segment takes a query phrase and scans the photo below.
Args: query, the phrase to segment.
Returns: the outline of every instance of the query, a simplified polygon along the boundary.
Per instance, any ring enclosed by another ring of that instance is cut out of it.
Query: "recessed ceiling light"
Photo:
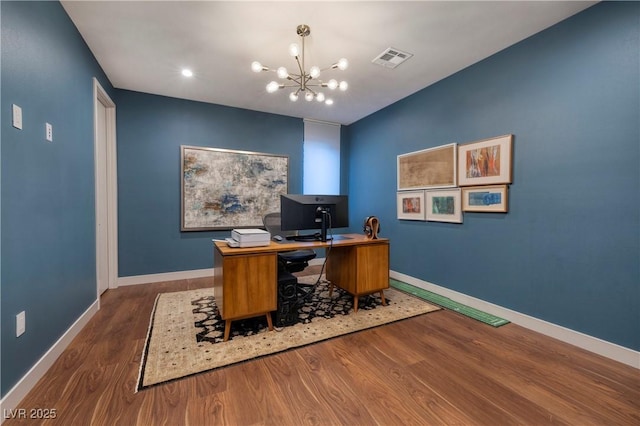
[[[193,76],[193,72],[189,69],[186,69],[186,68],[182,70],[182,75],[186,77],[191,77]]]

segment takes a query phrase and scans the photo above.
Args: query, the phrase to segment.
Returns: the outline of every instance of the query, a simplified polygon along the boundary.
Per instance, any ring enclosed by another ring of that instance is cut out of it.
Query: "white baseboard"
[[[18,408],[20,403],[28,393],[44,375],[63,352],[99,309],[100,301],[96,300],[90,306],[36,363],[4,397],[0,402],[0,425],[5,419],[5,413],[8,413]]]
[[[390,271],[390,277],[448,298],[454,301],[502,318],[529,329],[554,338],[627,365],[640,369],[640,352],[573,330],[514,311],[425,281],[394,271]]]
[[[123,286],[134,285],[177,280],[202,278],[205,277],[213,277],[214,273],[214,268],[210,268],[206,269],[194,270],[154,274],[132,276],[126,277],[119,277],[116,282],[118,286]]]

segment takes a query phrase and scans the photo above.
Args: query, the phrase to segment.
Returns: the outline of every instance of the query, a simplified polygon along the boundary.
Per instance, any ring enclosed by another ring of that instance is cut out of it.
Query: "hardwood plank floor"
[[[640,425],[640,371],[512,324],[494,328],[450,311],[444,310],[195,376],[134,393],[142,350],[155,297],[158,293],[211,286],[211,279],[197,279],[124,287],[107,291],[102,297],[100,310],[17,408],[29,414],[32,409],[55,409],[56,419],[6,419],[4,425],[34,424],[69,425],[382,425],[507,425],[511,424]],[[308,273],[316,272],[318,268],[307,268]]]

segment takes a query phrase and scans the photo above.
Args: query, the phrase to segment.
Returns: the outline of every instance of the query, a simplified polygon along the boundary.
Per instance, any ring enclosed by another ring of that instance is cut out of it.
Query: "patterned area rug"
[[[284,327],[276,327],[275,331],[269,333],[264,316],[232,322],[230,339],[223,343],[224,321],[220,317],[211,288],[159,294],[152,314],[146,343],[144,348],[136,391],[159,384],[255,358],[306,345],[342,335],[378,326],[441,309],[420,299],[391,288],[385,290],[386,306],[382,306],[379,294],[361,297],[359,301],[358,312],[354,313],[352,307],[353,297],[335,286],[332,294],[329,298],[328,282],[313,275],[299,278],[299,284],[318,284],[310,287],[313,291],[298,310],[298,323]]]

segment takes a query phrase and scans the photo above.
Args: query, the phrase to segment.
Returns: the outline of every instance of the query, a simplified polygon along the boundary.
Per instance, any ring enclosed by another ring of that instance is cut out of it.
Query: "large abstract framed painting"
[[[403,220],[425,220],[425,208],[424,199],[425,191],[405,191],[397,193],[397,218]]]
[[[397,175],[398,191],[409,190],[454,187],[456,186],[457,172],[457,144],[453,143],[419,151],[404,154],[397,156]]]
[[[513,135],[510,134],[502,136],[461,145],[458,148],[458,186],[465,186],[488,185],[497,184],[509,184],[512,180],[512,147]]]
[[[190,146],[181,146],[181,231],[221,230],[262,227],[262,217],[267,213],[280,211],[280,195],[288,193],[288,157],[262,153]]]
[[[426,191],[426,221],[432,221],[458,223],[462,223],[461,194],[460,188],[445,190]]]
[[[468,187],[462,188],[462,207],[463,211],[476,212],[495,212],[506,213],[508,210],[508,185],[496,185],[494,186]]]

